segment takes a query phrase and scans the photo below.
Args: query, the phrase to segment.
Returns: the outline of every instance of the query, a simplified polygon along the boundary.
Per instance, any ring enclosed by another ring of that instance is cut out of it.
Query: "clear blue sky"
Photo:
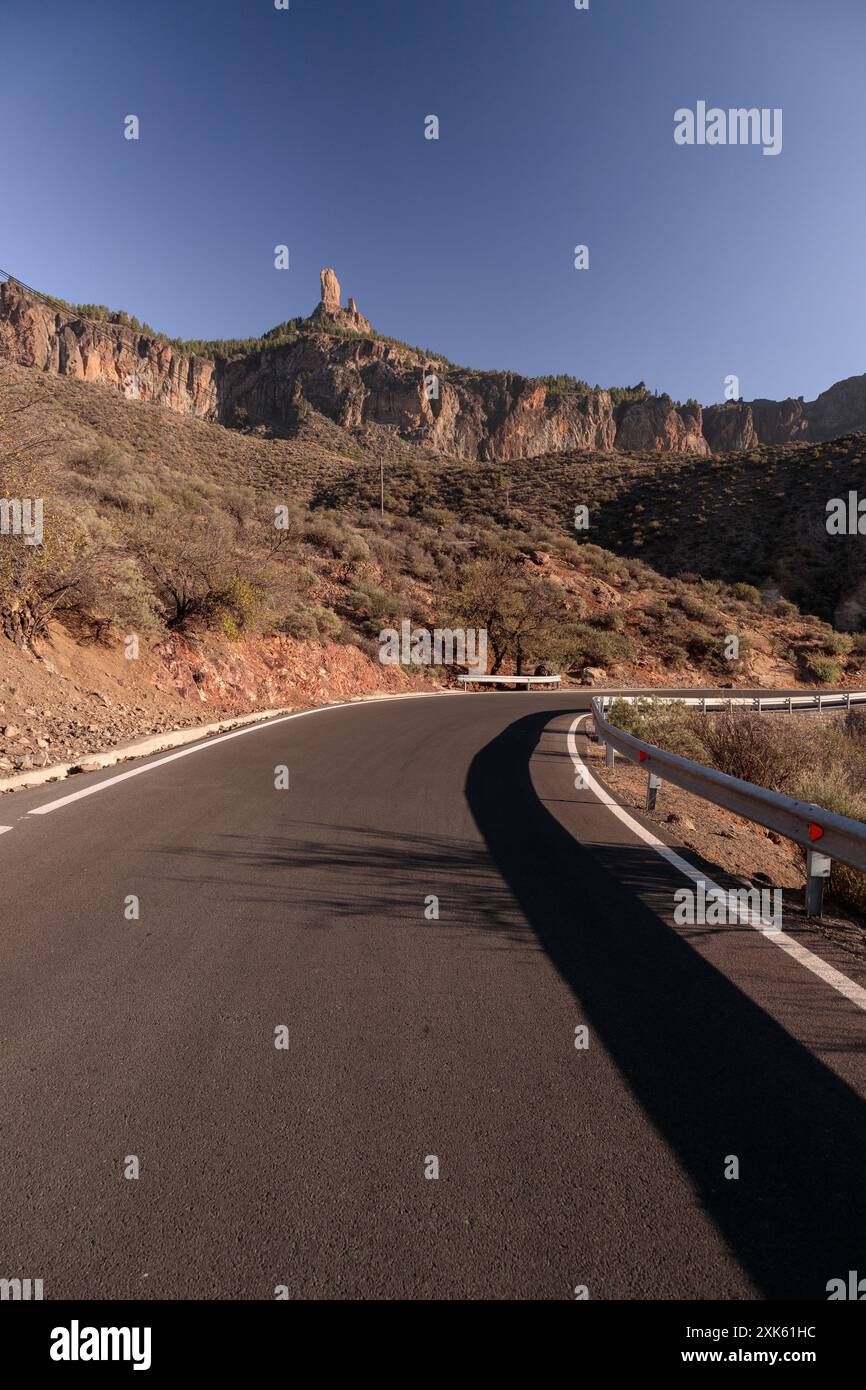
[[[2,11],[0,266],[50,293],[124,308],[174,336],[247,337],[315,306],[320,268],[330,264],[378,330],[482,368],[510,368],[529,374],[566,372],[608,385],[645,381],[682,399],[721,400],[727,373],[738,374],[743,396],[815,395],[834,380],[866,371],[866,81],[866,2],[856,0],[598,0],[579,13],[571,0],[292,0],[288,12],[262,0],[4,0]],[[783,151],[773,159],[754,147],[677,147],[672,113],[701,100],[715,105],[783,108]],[[574,271],[573,246],[589,244],[591,269]],[[123,118],[140,116],[141,141],[123,140]],[[291,270],[273,269],[273,246],[290,246]],[[426,115],[441,119],[440,141],[424,140]]]

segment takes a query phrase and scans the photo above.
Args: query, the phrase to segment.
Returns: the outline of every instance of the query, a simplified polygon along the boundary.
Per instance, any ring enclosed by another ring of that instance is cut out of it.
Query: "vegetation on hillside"
[[[618,553],[637,555],[667,574],[689,571],[730,582],[745,581],[785,598],[853,633],[866,622],[866,565],[862,535],[829,535],[826,528],[828,501],[863,490],[866,435],[854,433],[826,443],[772,446],[711,458],[657,458],[652,467],[611,461],[594,469],[592,538]]]
[[[400,621],[488,628],[495,669],[581,671],[586,665],[633,678],[637,663],[682,680],[692,673],[712,682],[744,678],[752,669],[756,633],[764,656],[795,661],[804,679],[829,679],[822,662],[852,672],[865,660],[859,640],[844,639],[819,619],[803,620],[791,602],[765,596],[748,584],[729,585],[692,574],[662,577],[641,558],[625,558],[569,532],[573,499],[587,495],[594,461],[572,457],[508,464],[452,464],[426,458],[383,433],[354,437],[310,411],[297,442],[242,435],[121,399],[105,388],[13,369],[0,390],[0,437],[6,494],[37,490],[46,497],[46,548],[24,548],[18,537],[0,537],[0,609],[5,629],[19,640],[34,641],[53,615],[101,636],[132,631],[157,636],[174,631],[277,632],[356,643],[373,652],[379,631]],[[726,637],[739,633],[738,660],[726,656]],[[380,516],[380,459],[384,460],[385,514]],[[286,529],[275,528],[276,507],[285,507]]]

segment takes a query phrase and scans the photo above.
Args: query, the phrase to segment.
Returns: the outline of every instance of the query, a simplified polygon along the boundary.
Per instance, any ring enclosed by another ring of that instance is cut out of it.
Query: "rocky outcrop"
[[[841,381],[810,403],[801,400],[733,402],[703,408],[637,390],[616,404],[607,391],[555,391],[541,381],[506,372],[474,373],[379,338],[352,298],[342,307],[340,281],[330,268],[321,271],[321,301],[308,319],[295,321],[295,338],[288,342],[274,330],[274,346],[216,361],[188,353],[120,323],[93,321],[54,309],[14,282],[0,283],[0,359],[114,386],[129,399],[153,402],[176,411],[231,426],[240,422],[280,429],[293,428],[303,401],[350,431],[371,424],[388,427],[408,441],[456,458],[506,461],[568,450],[659,452],[694,455],[748,450],[762,443],[819,442],[853,430],[866,430],[866,376]]]
[[[321,300],[308,321],[321,325],[324,332],[332,325],[345,328],[353,332],[373,335],[372,324],[358,311],[355,299],[349,298],[348,309],[341,306],[341,286],[335,272],[328,267],[320,271],[321,291]]]
[[[321,307],[324,313],[333,314],[339,311],[341,306],[341,286],[335,272],[329,268],[325,268],[320,272],[321,288]]]
[[[809,438],[820,442],[854,431],[866,431],[866,375],[851,377],[836,383],[818,396],[816,400],[807,406],[809,422]]]
[[[476,389],[481,405],[481,421],[485,434],[478,440],[477,456],[484,459],[514,459],[567,450],[611,450],[615,447],[616,423],[610,396],[607,392],[551,396],[545,386],[537,381],[507,374],[489,374],[480,378]]]
[[[487,459],[527,457],[560,449],[612,449],[616,428],[608,393],[558,398],[550,404],[545,386],[508,373],[473,374],[447,371],[440,362],[419,362],[412,352],[377,340],[337,338],[316,334],[287,346],[225,363],[221,380],[221,420],[230,425],[238,417],[279,427],[291,427],[302,400],[350,431],[371,423],[394,429],[402,438],[454,457]]]
[[[722,404],[705,407],[703,414],[703,433],[712,454],[749,450],[760,442],[756,432],[751,407],[744,402],[730,401]]]
[[[778,402],[764,399],[758,399],[750,403],[755,432],[759,441],[766,444],[779,445],[815,436],[810,434],[810,422],[805,404],[802,399],[789,398]]]
[[[783,444],[816,437],[810,431],[810,422],[806,406],[802,400],[789,399],[779,402],[760,399],[751,402],[733,401],[704,408],[703,425],[704,433],[712,453],[746,451],[760,444]]]
[[[216,365],[208,359],[180,352],[167,343],[116,324],[106,325],[56,312],[11,281],[0,284],[0,360],[7,359],[22,365],[116,387],[127,399],[153,402],[175,411],[213,420],[218,418],[218,393]]]
[[[706,456],[710,451],[702,430],[702,410],[700,405],[677,406],[666,394],[631,403],[621,409],[615,440],[615,447],[620,450],[643,452],[661,451]]]

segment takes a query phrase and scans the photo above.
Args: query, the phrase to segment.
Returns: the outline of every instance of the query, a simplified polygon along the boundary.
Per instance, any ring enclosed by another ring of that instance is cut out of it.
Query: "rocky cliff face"
[[[818,441],[828,440],[850,432],[866,430],[866,376],[854,376],[836,383],[818,396],[816,400],[807,406],[810,430],[809,438]]]
[[[703,432],[703,412],[700,405],[678,406],[666,395],[634,402],[620,408],[615,443],[616,449],[643,452],[663,451],[707,456],[710,451]]]
[[[664,452],[703,455],[799,440],[821,441],[866,426],[866,375],[840,382],[809,404],[800,400],[732,402],[703,409],[698,405],[679,406],[665,395],[614,403],[607,392],[555,393],[540,381],[505,372],[480,373],[453,367],[377,337],[353,300],[343,308],[339,280],[330,268],[321,274],[321,301],[295,341],[216,361],[181,352],[165,342],[117,324],[96,323],[57,312],[13,282],[0,283],[0,359],[114,386],[126,396],[230,426],[239,422],[291,429],[302,400],[349,430],[371,423],[392,428],[403,438],[451,457],[480,460],[529,458],[562,450]]]
[[[704,432],[712,453],[747,450],[759,444],[781,444],[817,438],[810,430],[809,408],[802,400],[789,399],[782,401],[756,400],[750,403],[739,401],[704,408]]]
[[[95,323],[56,312],[12,282],[0,284],[0,359],[114,386],[130,399],[148,401],[229,426],[240,421],[290,429],[302,399],[348,430],[372,423],[392,428],[407,440],[462,459],[514,459],[567,449],[611,450],[615,448],[708,452],[701,433],[700,409],[679,411],[667,397],[615,407],[608,393],[554,394],[542,383],[510,373],[479,373],[450,367],[438,360],[423,361],[413,350],[379,340],[353,301],[341,307],[339,282],[331,270],[322,271],[322,298],[297,341],[218,361],[185,354],[167,344],[115,324]]]
[[[713,453],[747,450],[758,444],[782,445],[794,442],[824,442],[854,431],[866,431],[866,375],[849,378],[833,385],[811,402],[790,398],[779,402],[760,399],[750,402],[731,402],[704,408],[704,434]]]
[[[167,344],[118,325],[95,324],[81,318],[70,322],[68,315],[54,312],[12,282],[0,283],[0,357],[23,365],[114,386],[129,399],[155,402],[177,412],[215,420],[218,416],[218,397],[215,364],[207,359],[186,355]]]
[[[301,398],[348,430],[370,422],[393,429],[403,438],[453,457],[479,459],[530,457],[555,449],[613,449],[616,426],[608,393],[549,399],[545,386],[508,373],[473,374],[447,370],[437,362],[420,363],[411,352],[377,340],[336,338],[318,334],[282,348],[226,362],[221,379],[221,422],[231,425],[241,414],[250,420],[290,426]]]
[[[345,428],[353,429],[370,422],[394,429],[402,438],[453,457],[482,460],[528,458],[562,450],[659,450],[706,455],[709,450],[701,431],[701,407],[678,408],[665,396],[615,407],[606,391],[577,394],[554,394],[542,383],[510,373],[471,373],[435,362],[419,363],[411,352],[377,340],[332,338],[316,335],[284,348],[226,362],[221,379],[221,422],[230,425],[240,418],[290,426],[301,398]]]

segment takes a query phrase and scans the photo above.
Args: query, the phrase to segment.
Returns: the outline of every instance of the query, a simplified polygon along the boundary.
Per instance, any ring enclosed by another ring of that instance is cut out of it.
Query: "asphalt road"
[[[579,1285],[593,1298],[826,1298],[826,1281],[866,1267],[866,1014],[749,927],[673,927],[675,871],[586,791],[577,791],[565,733],[589,697],[495,692],[350,705],[276,723],[174,758],[156,758],[0,799],[2,962],[0,987],[0,1277],[43,1278],[47,1298],[272,1298],[279,1285],[293,1298],[571,1298]],[[105,783],[103,790],[34,815],[57,800]],[[816,932],[808,945],[847,968]],[[276,766],[289,768],[289,789],[274,788]],[[124,915],[130,894],[140,899],[139,920]],[[589,1047],[575,1049],[575,1028],[588,1027]],[[424,916],[429,895],[439,898],[439,919]],[[730,1155],[739,1158],[739,1179],[724,1178]],[[140,1177],[123,1176],[135,1154]]]

